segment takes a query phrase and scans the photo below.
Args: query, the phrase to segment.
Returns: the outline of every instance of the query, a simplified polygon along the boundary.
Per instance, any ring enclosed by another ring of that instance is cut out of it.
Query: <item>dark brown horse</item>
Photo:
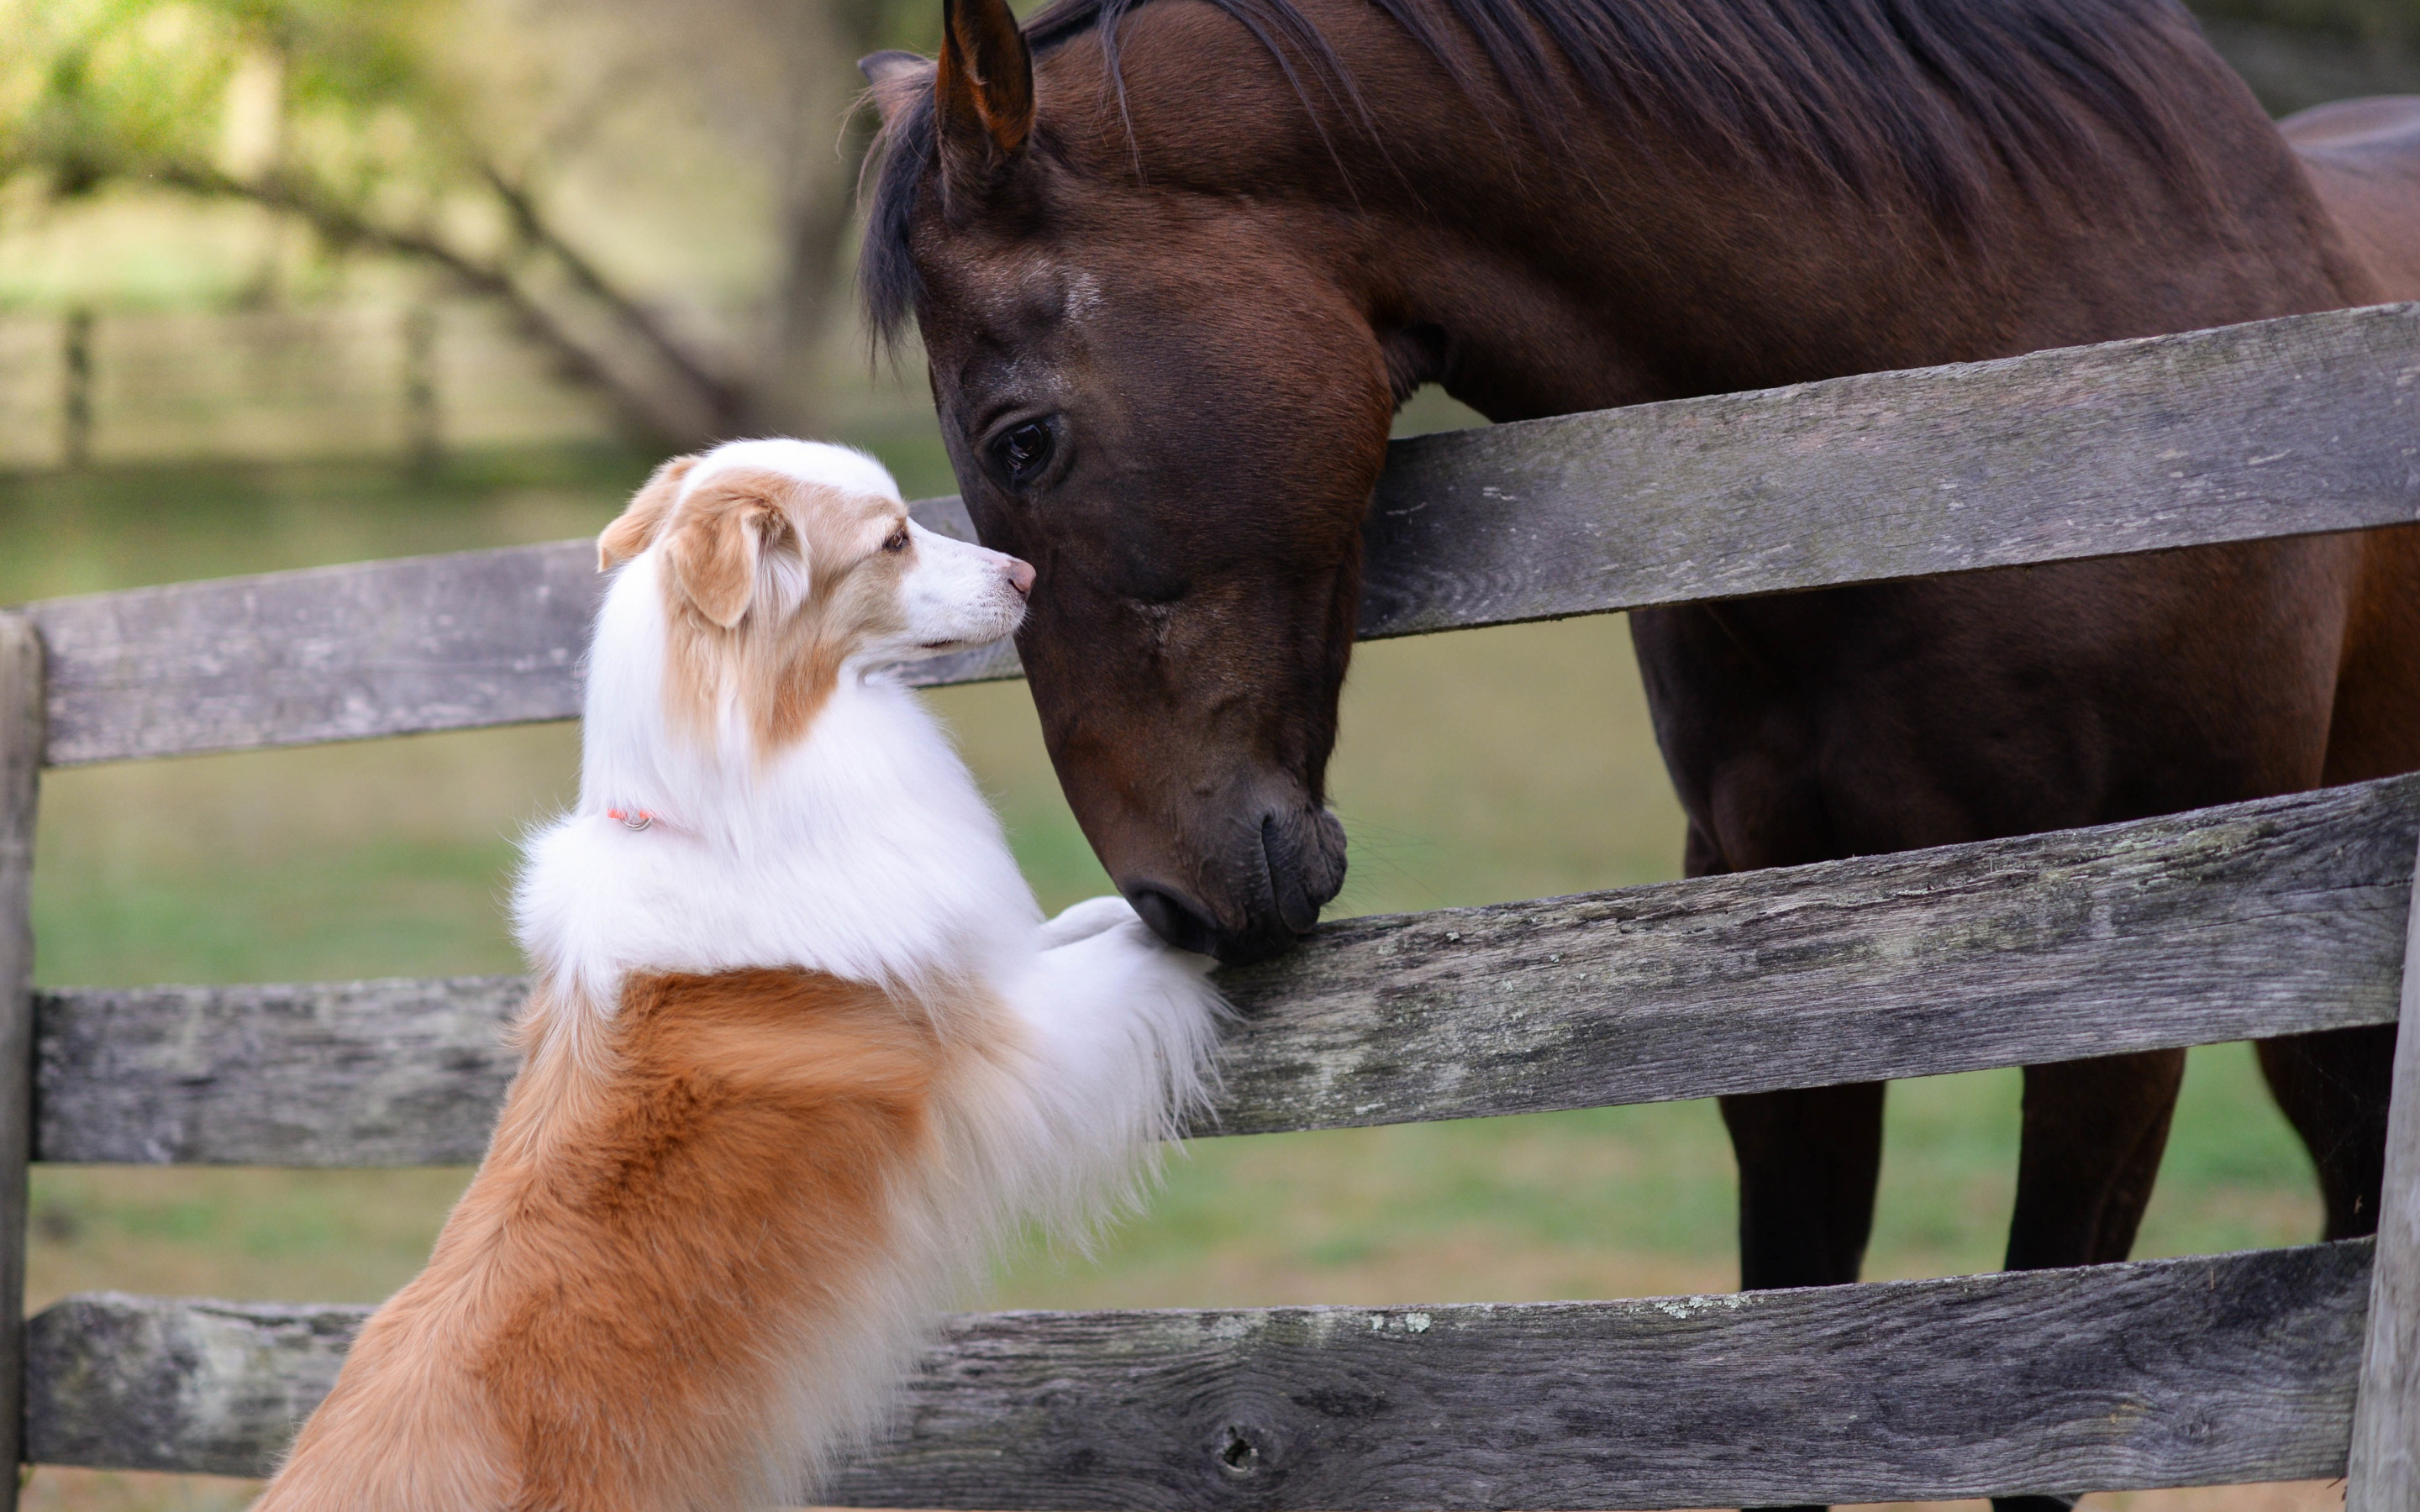
[[[2279,130],[2167,0],[1062,0],[1021,32],[1001,0],[948,0],[942,56],[869,58],[887,143],[862,268],[874,316],[888,332],[919,321],[943,432],[982,537],[1040,569],[1021,648],[1052,755],[1076,814],[1121,888],[1168,939],[1242,961],[1279,951],[1313,926],[1345,863],[1322,787],[1357,612],[1359,532],[1395,406],[1430,381],[1498,421],[2008,354],[2420,295],[2420,101],[2334,107]],[[2420,767],[2420,532],[2268,543],[1637,613],[1633,629],[1664,753],[1688,815],[1687,870],[1699,875],[2124,819]],[[2122,1258],[2149,1194],[2183,1060],[2167,1052],[2030,1069],[2009,1264],[2029,1268]],[[1749,1288],[1845,1282],[1858,1273],[1877,1177],[1883,1089],[1872,1084],[1726,1100],[1741,1170],[1743,1280]],[[2374,1227],[2391,1029],[2264,1045],[2271,1083],[2319,1164],[2332,1236]]]

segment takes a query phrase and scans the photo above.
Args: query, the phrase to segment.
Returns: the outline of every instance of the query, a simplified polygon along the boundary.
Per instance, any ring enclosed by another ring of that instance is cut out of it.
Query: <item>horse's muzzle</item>
[[[1228,883],[1226,898],[1201,898],[1156,880],[1121,879],[1121,887],[1143,920],[1167,942],[1179,948],[1218,957],[1225,964],[1249,964],[1280,954],[1312,931],[1322,907],[1340,890],[1345,873],[1346,843],[1342,825],[1325,809],[1296,807],[1264,811],[1258,820],[1256,844],[1242,847],[1217,871]]]

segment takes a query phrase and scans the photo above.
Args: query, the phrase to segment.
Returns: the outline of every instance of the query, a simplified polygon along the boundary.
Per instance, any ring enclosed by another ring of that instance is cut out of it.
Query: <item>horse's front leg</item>
[[[1748,1290],[1850,1283],[1856,1279],[1872,1224],[1882,1149],[1884,1084],[1877,1082],[1721,1097],[1718,1101],[1738,1164],[1741,1288]],[[1700,824],[1692,822],[1685,835],[1684,872],[1692,878],[1722,874],[1732,870]],[[1762,846],[1756,862],[1773,866],[1821,855],[1813,837],[1801,835],[1793,845]],[[1778,810],[1794,807],[1767,797],[1763,807]]]
[[[1759,1289],[1854,1282],[1871,1228],[1881,1156],[1884,1084],[1878,1082],[1722,1097],[1719,1102],[1739,1167],[1739,1227],[1743,1289]],[[1766,1512],[1823,1512],[1814,1506]]]
[[[1872,1224],[1882,1146],[1884,1083],[1874,1082],[1723,1097],[1719,1102],[1739,1166],[1739,1225],[1743,1290],[1841,1284],[1856,1281]]]
[[[2018,1187],[2006,1262],[2010,1271],[2122,1261],[2129,1254],[2157,1176],[2187,1057],[2180,1048],[2026,1068]],[[2067,1512],[2073,1497],[2028,1496],[1994,1499],[1994,1512]]]

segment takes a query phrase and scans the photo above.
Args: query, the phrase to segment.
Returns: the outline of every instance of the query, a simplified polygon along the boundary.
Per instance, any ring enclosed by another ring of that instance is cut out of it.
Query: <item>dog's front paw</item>
[[[1122,896],[1109,895],[1086,900],[1072,905],[1041,926],[1040,949],[1048,949],[1088,939],[1127,922],[1140,923],[1133,908]]]

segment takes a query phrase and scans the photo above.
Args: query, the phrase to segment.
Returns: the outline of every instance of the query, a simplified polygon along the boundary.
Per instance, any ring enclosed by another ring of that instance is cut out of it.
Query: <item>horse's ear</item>
[[[894,50],[874,53],[859,60],[858,67],[869,83],[871,96],[885,130],[892,126],[919,98],[931,92],[936,70],[935,61],[913,53]]]
[[[681,482],[699,459],[695,454],[673,458],[659,465],[621,513],[598,537],[598,571],[608,571],[645,550],[678,496]]]
[[[1021,29],[1005,0],[944,0],[944,39],[935,78],[937,127],[945,187],[975,192],[1021,153],[1033,128],[1034,101],[1032,61]]]

